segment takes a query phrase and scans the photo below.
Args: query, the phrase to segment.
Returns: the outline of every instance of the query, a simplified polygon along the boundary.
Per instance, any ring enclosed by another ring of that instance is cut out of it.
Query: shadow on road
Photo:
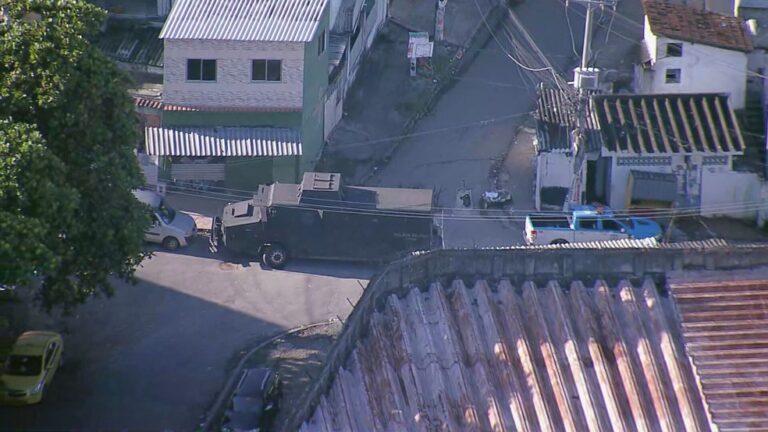
[[[117,284],[115,297],[94,299],[77,310],[75,315],[61,320],[53,329],[64,333],[64,368],[57,373],[41,404],[27,407],[0,407],[0,430],[194,430],[224,382],[232,362],[233,352],[237,356],[260,340],[284,330],[279,326],[241,311],[160,285],[141,281],[137,285]],[[29,328],[38,328],[34,321],[44,321],[44,317],[30,319]]]

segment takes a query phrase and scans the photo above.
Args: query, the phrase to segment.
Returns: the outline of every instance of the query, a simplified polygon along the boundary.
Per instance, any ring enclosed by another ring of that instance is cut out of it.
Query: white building
[[[732,109],[742,109],[745,105],[747,78],[747,53],[753,49],[744,22],[740,18],[729,16],[681,5],[671,4],[657,0],[644,1],[645,19],[642,63],[636,69],[636,85],[637,93],[653,94],[676,93],[724,93],[729,95]]]
[[[725,215],[748,218],[756,216],[755,203],[761,200],[761,180],[756,173],[733,171],[733,158],[744,153],[745,143],[734,112],[729,105],[727,94],[704,94],[622,95],[600,95],[592,97],[592,110],[597,120],[603,140],[602,155],[607,161],[606,183],[610,185],[607,198],[608,205],[615,209],[636,209],[664,207],[701,209],[702,215]]]

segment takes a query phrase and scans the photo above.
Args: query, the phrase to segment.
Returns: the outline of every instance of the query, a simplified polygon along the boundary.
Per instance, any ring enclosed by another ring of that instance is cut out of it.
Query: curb
[[[247,352],[240,360],[235,368],[231,373],[215,402],[205,415],[205,421],[198,430],[205,432],[211,431],[212,421],[222,409],[224,402],[230,394],[236,380],[240,375],[246,362],[255,354],[263,348],[281,338],[306,330],[341,321],[337,318],[332,318],[328,320],[296,327],[273,336],[261,342]]]

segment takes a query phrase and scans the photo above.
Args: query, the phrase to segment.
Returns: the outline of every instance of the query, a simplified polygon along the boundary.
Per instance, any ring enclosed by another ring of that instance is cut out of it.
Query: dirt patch
[[[295,403],[302,397],[321,370],[326,356],[343,326],[340,322],[334,321],[326,325],[315,327],[277,340],[254,355],[250,361],[246,363],[246,367],[269,367],[279,371],[283,384],[283,394],[280,411],[275,422],[276,430],[294,415],[294,411],[297,407]]]

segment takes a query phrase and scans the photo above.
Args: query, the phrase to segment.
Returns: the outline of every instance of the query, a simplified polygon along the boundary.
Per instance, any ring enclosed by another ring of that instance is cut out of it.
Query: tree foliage
[[[133,150],[137,141],[136,118],[132,103],[126,91],[128,78],[89,42],[104,19],[103,11],[83,0],[0,0],[8,15],[5,25],[0,25],[0,283],[18,285],[40,282],[37,297],[47,310],[60,305],[67,311],[96,293],[112,294],[111,277],[132,280],[134,271],[143,257],[142,242],[143,231],[149,222],[141,205],[133,198],[131,191],[143,183]]]

